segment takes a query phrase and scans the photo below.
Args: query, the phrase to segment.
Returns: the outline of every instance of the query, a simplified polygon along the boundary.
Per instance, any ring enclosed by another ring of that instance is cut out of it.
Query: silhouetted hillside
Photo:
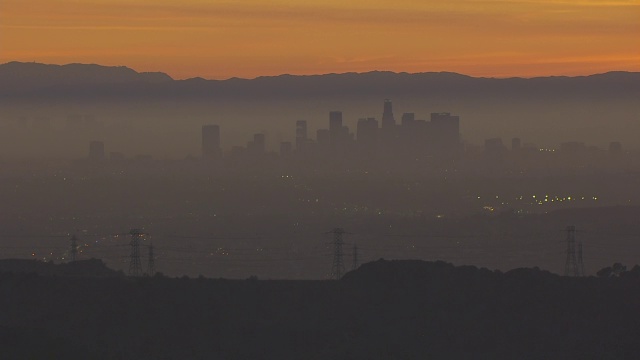
[[[43,276],[73,276],[96,277],[107,277],[124,276],[121,272],[110,269],[100,259],[79,260],[74,262],[58,264],[36,260],[18,259],[2,259],[0,262],[0,273],[31,274],[35,274]]]
[[[56,89],[75,89],[80,92],[82,88],[103,86],[111,84],[156,83],[171,81],[171,77],[163,73],[147,72],[139,73],[125,66],[111,67],[92,64],[80,64],[54,65],[35,63],[10,62],[0,65],[0,94],[17,94],[41,91],[45,94]]]
[[[610,98],[633,96],[640,93],[640,73],[614,72],[589,76],[567,77],[509,78],[505,79],[487,78],[477,78],[450,72],[398,73],[382,71],[302,76],[286,75],[263,77],[252,79],[205,80],[201,78],[174,81],[168,75],[161,73],[138,73],[126,67],[110,67],[95,65],[73,64],[63,66],[12,62],[0,65],[0,95],[23,98],[66,98],[104,96],[129,99],[138,97],[219,98],[255,99],[266,98],[298,99],[312,97],[333,98],[348,97],[423,97],[428,96],[463,97],[476,96],[537,97],[543,99],[552,99],[556,96],[569,97],[586,95]]]
[[[29,275],[0,274],[0,338],[5,352],[16,353],[28,335],[34,337],[28,356],[43,356],[48,348],[59,357],[61,350],[50,341],[56,338],[62,344],[72,343],[94,359],[459,359],[632,359],[640,350],[636,334],[640,332],[640,283],[637,276],[602,278],[565,278],[536,269],[519,269],[504,273],[471,267],[458,267],[442,262],[378,260],[348,274],[340,281],[241,281],[155,277],[137,279],[99,278],[52,278]],[[70,348],[62,353],[68,358],[81,358]],[[16,328],[18,341],[6,341]]]

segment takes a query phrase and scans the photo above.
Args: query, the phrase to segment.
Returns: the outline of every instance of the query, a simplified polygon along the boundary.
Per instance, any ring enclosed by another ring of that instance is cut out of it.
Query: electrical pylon
[[[137,229],[133,229],[130,231],[131,239],[131,243],[130,241],[131,248],[129,270],[129,276],[139,277],[142,274],[139,249],[140,247],[140,239],[145,235],[142,230]]]
[[[358,267],[358,248],[356,244],[354,244],[353,249],[353,257],[352,270],[356,270]]]
[[[153,245],[151,242],[149,246],[148,259],[148,276],[154,276],[155,274],[155,265],[154,250]]]
[[[345,266],[343,260],[343,246],[344,242],[343,240],[343,236],[346,232],[341,228],[334,228],[330,233],[334,235],[333,246],[334,244],[334,252],[332,268],[331,273],[331,279],[338,280],[341,278],[345,271]]]
[[[579,274],[579,276],[586,276],[583,260],[583,247],[582,240],[579,240],[578,243],[577,258],[577,262]]]
[[[78,250],[77,238],[74,233],[71,238],[70,241],[71,241],[70,250],[71,262],[75,262]]]
[[[575,276],[573,277],[581,276],[580,273],[576,256],[575,228],[575,226],[568,226],[566,230],[567,232],[567,246],[565,268],[565,276]]]

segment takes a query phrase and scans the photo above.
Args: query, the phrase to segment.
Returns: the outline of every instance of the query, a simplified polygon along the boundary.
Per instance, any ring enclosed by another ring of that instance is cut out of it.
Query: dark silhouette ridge
[[[96,96],[106,96],[127,99],[134,97],[216,97],[249,98],[253,96],[272,98],[335,97],[383,96],[397,97],[409,95],[422,96],[470,95],[479,96],[541,96],[548,99],[558,95],[565,97],[579,95],[596,95],[608,98],[635,96],[640,92],[640,73],[618,71],[592,75],[571,77],[561,76],[526,78],[497,78],[475,77],[449,72],[397,73],[386,71],[316,75],[295,75],[265,76],[252,79],[233,78],[226,80],[207,80],[200,78],[174,80],[164,73],[139,73],[126,67],[113,67],[80,64],[56,65],[12,62],[0,65],[0,81],[3,85],[0,94],[11,97],[58,98],[71,97],[88,98]]]
[[[98,259],[79,260],[73,262],[58,264],[36,260],[22,259],[0,259],[0,272],[20,274],[36,274],[42,276],[68,276],[91,277],[114,277],[123,276],[123,273],[110,269],[106,266],[102,260]]]
[[[31,91],[35,89],[40,89],[61,86],[77,86],[138,83],[138,82],[155,84],[173,80],[169,75],[157,72],[137,72],[125,66],[103,66],[95,64],[77,64],[57,65],[34,63],[11,62],[0,65],[0,82],[3,86],[2,92],[13,91]]]
[[[3,311],[0,321],[0,338],[3,342],[3,353],[26,357],[51,357],[46,351],[53,352],[57,358],[81,358],[76,349],[93,359],[386,359],[570,359],[633,358],[640,350],[636,335],[640,330],[640,287],[636,276],[573,278],[557,276],[538,269],[517,269],[504,273],[470,266],[458,267],[442,262],[379,260],[362,266],[339,281],[278,281],[169,278],[159,276],[138,279],[49,277],[0,273],[0,305]],[[54,344],[74,344],[62,349]]]

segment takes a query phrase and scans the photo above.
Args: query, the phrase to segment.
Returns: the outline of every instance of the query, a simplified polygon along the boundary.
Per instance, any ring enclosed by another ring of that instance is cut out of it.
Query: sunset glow
[[[513,1],[494,0],[424,1],[400,0],[392,2],[376,0],[324,1],[249,0],[240,2],[194,0],[89,0],[80,2],[68,0],[0,0],[0,63],[12,61],[32,61],[57,64],[76,63],[97,63],[107,65],[125,65],[140,71],[162,71],[178,79],[200,76],[215,79],[284,74],[316,74],[336,72],[383,70],[412,72],[451,71],[477,76],[495,76],[584,75],[615,70],[640,71],[640,1],[545,0]]]

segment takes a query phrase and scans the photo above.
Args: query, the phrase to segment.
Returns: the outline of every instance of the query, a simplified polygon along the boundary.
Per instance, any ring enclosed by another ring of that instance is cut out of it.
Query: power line
[[[343,240],[343,236],[346,232],[341,228],[335,228],[330,233],[334,235],[333,242],[334,250],[332,267],[331,272],[331,279],[338,280],[341,278],[345,271],[345,268],[343,258],[343,246],[344,242]]]
[[[130,241],[131,248],[129,270],[129,276],[139,277],[142,273],[139,248],[140,246],[140,239],[145,235],[141,230],[137,229],[133,229],[130,231],[131,239],[131,243]]]
[[[148,257],[148,268],[147,272],[148,276],[154,276],[155,274],[155,265],[154,248],[152,243],[151,242],[149,246]]]
[[[573,276],[575,277],[582,276],[580,270],[579,263],[576,256],[575,226],[572,225],[567,227],[566,231],[567,233],[567,245],[565,267],[565,276]],[[582,260],[581,256],[582,254],[580,250],[580,263]]]
[[[352,253],[353,257],[352,270],[356,270],[358,267],[358,248],[356,244],[354,244]]]
[[[70,238],[71,244],[70,248],[71,260],[73,263],[74,261],[75,263],[78,250],[77,238],[74,233],[74,235]]]

